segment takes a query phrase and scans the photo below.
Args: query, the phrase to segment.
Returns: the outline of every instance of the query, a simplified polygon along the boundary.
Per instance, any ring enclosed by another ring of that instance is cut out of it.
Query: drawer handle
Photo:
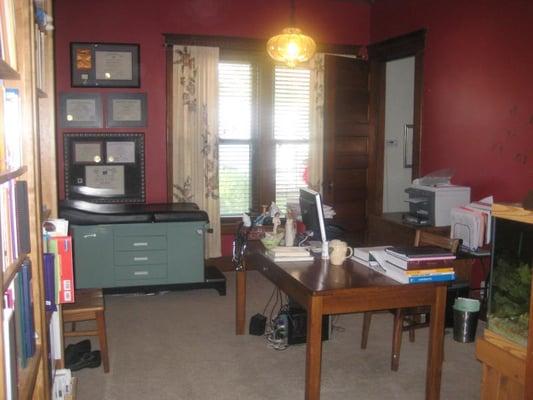
[[[147,261],[148,259],[148,257],[134,257],[134,261]]]
[[[137,242],[133,243],[134,248],[135,247],[146,246],[149,244],[146,242]]]
[[[96,236],[96,234],[94,233],[90,234],[86,234],[82,236],[85,238],[95,238]]]
[[[149,275],[149,272],[147,271],[135,271],[134,274],[136,276],[145,276]]]

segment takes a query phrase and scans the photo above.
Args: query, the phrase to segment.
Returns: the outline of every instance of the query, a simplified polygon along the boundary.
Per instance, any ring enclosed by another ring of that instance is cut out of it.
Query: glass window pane
[[[222,139],[251,139],[252,115],[252,97],[253,93],[252,86],[253,78],[252,69],[252,65],[248,63],[219,63],[218,71],[219,77],[219,137]]]
[[[250,144],[219,144],[219,180],[220,202],[220,211],[222,216],[240,215],[244,212],[248,212],[251,204],[251,176],[250,153]]]
[[[308,143],[299,144],[299,143],[281,143],[276,145],[276,203],[283,213],[286,207],[287,202],[298,202],[299,194],[299,188],[308,186],[303,178],[306,171],[308,157],[309,147]]]

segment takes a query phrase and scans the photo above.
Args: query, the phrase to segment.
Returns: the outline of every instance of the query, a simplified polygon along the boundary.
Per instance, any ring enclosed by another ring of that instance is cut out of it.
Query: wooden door
[[[324,144],[325,148],[324,159],[324,182],[323,195],[325,204],[332,205],[336,213],[333,223],[346,230],[346,239],[352,244],[362,244],[366,228],[367,206],[369,155],[371,149],[369,115],[369,68],[367,62],[352,58],[327,55],[325,59],[325,107]]]

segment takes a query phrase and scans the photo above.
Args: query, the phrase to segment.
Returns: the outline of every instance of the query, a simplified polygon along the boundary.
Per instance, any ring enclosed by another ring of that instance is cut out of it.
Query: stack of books
[[[416,283],[446,281],[451,281],[455,279],[455,275],[452,263],[456,256],[445,249],[431,246],[423,247],[401,247],[381,246],[383,247],[354,248],[354,260],[401,283]]]
[[[283,262],[306,261],[313,261],[314,257],[310,254],[309,250],[303,247],[289,247],[277,246],[266,251],[266,255],[275,262]]]
[[[455,255],[451,252],[438,247],[428,246],[422,247],[392,247],[384,250],[384,268],[387,274],[397,281],[404,283],[418,283],[427,282],[450,281],[455,280],[455,273],[452,265]]]

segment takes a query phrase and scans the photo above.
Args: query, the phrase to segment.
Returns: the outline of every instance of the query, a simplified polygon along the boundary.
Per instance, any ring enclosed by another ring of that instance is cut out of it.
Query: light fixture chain
[[[291,27],[295,27],[296,26],[295,19],[295,0],[291,0],[290,2],[291,6],[290,15],[290,25]]]

